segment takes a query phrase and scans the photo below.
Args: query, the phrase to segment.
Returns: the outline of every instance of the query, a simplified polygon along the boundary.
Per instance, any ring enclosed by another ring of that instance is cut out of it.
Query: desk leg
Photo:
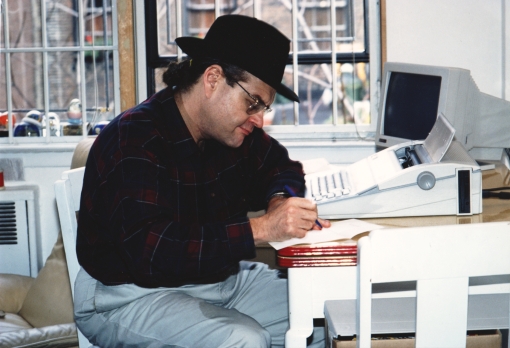
[[[288,268],[288,276],[289,286],[292,286],[293,291],[289,291],[289,319],[290,327],[286,334],[285,345],[286,348],[305,348],[307,339],[313,333],[313,307],[312,302],[313,272],[313,268]]]

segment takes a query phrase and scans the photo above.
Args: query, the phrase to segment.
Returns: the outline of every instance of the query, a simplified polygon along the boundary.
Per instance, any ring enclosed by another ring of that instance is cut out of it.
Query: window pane
[[[181,0],[157,0],[158,39],[158,51],[160,56],[177,55],[177,47],[174,41],[176,37],[176,2]]]
[[[4,6],[0,5],[0,48],[4,48],[5,46],[5,42],[4,37],[5,33],[4,28]]]
[[[51,47],[58,47],[73,46],[77,45],[79,29],[77,1],[61,0],[59,1],[46,1],[46,22],[47,44]]]
[[[298,0],[299,11],[297,11],[298,21],[298,51],[304,53],[331,52],[331,5],[330,1],[322,0]],[[349,1],[335,1],[336,32],[337,52],[354,52],[360,52],[364,51],[364,18],[363,7],[364,5],[362,0],[351,0]]]
[[[310,52],[331,51],[331,38],[330,15],[330,10],[329,1],[309,0],[299,0],[298,3],[298,52]]]
[[[280,94],[276,94],[275,102],[271,105],[273,112],[267,113],[264,117],[264,125],[294,125],[294,103],[286,98],[281,96]],[[285,70],[283,78],[281,82],[289,88],[293,90],[293,81],[292,66],[288,65]]]
[[[292,39],[292,19],[290,6],[291,2],[289,1],[280,1],[264,0],[260,0],[261,14],[261,20],[262,20],[272,25],[282,32],[287,38]]]
[[[75,99],[79,99],[80,91],[79,77],[78,54],[75,52],[50,52],[48,56],[49,102],[50,116],[49,114],[51,135],[56,136],[64,135],[70,132],[69,121],[77,125],[75,128],[79,128],[81,121],[78,113],[69,113],[68,110],[71,100]],[[71,115],[72,119],[70,121],[68,115]],[[80,133],[78,131],[70,133]],[[61,126],[64,129],[61,131]]]
[[[183,25],[183,36],[204,37],[210,27],[214,21],[215,17],[214,6],[214,0],[183,0],[184,8],[182,19]],[[223,0],[221,2],[225,7],[225,1]]]
[[[43,77],[43,69],[42,65],[43,59],[41,53],[13,53],[11,56],[11,73],[12,87],[13,109],[23,113],[33,109],[43,110],[44,106]],[[18,116],[23,118],[24,114]]]
[[[248,16],[253,16],[253,9],[254,1],[250,0],[222,0],[221,2],[220,15],[233,14],[243,15]]]
[[[16,127],[14,131],[14,136],[42,136],[42,129],[40,126],[28,125],[27,122],[22,122],[24,118],[30,114],[32,119],[41,122],[44,105],[43,74],[42,63],[43,59],[41,53],[13,53],[11,56],[11,84],[13,112],[16,116]]]
[[[92,124],[106,120],[112,120],[116,113],[114,105],[114,83],[112,51],[98,51],[96,60],[86,63],[86,79],[87,101],[87,108],[86,121]]]
[[[66,110],[71,99],[78,98],[80,93],[79,76],[78,55],[76,52],[50,52],[48,55],[49,99],[50,105],[50,110],[60,112]]]
[[[105,46],[113,44],[112,27],[112,23],[111,0],[87,0],[87,6],[85,9],[85,45]]]
[[[351,24],[353,29],[354,33],[350,33],[354,38],[351,45],[342,40],[337,38],[337,44],[339,40],[340,42],[337,49],[341,52],[363,52],[369,48],[365,46],[365,15],[364,0],[350,0],[354,2],[353,7],[353,15],[352,15],[354,23]]]
[[[299,125],[322,124],[332,124],[332,103],[331,80],[331,64],[316,64],[314,65],[299,65],[298,83],[299,87],[298,95],[300,99],[299,108]],[[277,125],[285,125],[294,124],[294,116],[293,103],[285,98],[278,96],[275,106],[275,114],[272,124]]]
[[[332,92],[331,88],[332,74],[330,64],[315,64],[313,65],[299,65],[299,78],[298,83],[299,87],[300,105],[300,115],[299,124],[332,124]]]
[[[167,86],[163,83],[162,76],[163,74],[166,70],[166,68],[159,68],[155,69],[155,82],[156,86],[155,87],[155,91],[157,92],[165,88]]]
[[[339,116],[342,112],[344,123],[353,123],[355,119],[356,124],[370,124],[370,120],[369,77],[368,64],[364,63],[356,63],[355,65],[348,63],[344,63],[339,67],[340,71],[340,80],[339,87],[341,91],[341,98],[339,102]]]
[[[40,1],[22,0],[5,0],[8,8],[9,26],[9,42],[10,48],[40,47],[42,44],[42,32],[40,20]]]
[[[6,71],[5,64],[6,54],[0,53],[0,112],[3,112],[7,110],[7,99],[6,80]]]

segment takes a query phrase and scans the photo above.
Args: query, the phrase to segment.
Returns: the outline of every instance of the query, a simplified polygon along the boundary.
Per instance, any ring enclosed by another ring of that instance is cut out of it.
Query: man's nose
[[[262,128],[264,123],[263,120],[264,114],[264,110],[261,110],[261,111],[257,113],[250,116],[250,122],[254,124],[254,126],[258,128]]]

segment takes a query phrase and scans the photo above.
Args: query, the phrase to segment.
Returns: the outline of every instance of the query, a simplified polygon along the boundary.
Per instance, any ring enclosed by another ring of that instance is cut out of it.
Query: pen
[[[293,190],[287,185],[284,185],[284,187],[288,194],[292,197],[297,197]],[[318,220],[316,218],[315,222],[321,229],[322,227],[322,226]]]

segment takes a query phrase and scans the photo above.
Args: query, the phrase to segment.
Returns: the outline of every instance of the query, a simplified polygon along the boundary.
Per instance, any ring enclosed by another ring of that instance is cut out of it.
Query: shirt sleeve
[[[257,199],[256,204],[258,208],[266,208],[270,197],[277,192],[285,192],[286,185],[293,189],[294,193],[300,197],[304,196],[305,185],[303,168],[301,163],[290,159],[287,149],[276,140],[262,130],[258,129],[253,133],[261,133],[253,139],[250,146],[252,152],[251,156],[254,169],[257,174],[254,179],[256,191],[251,194]]]

